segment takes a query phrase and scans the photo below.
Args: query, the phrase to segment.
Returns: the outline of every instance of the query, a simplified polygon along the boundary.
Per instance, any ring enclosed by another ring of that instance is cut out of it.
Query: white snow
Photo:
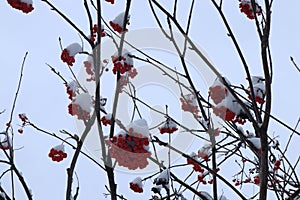
[[[67,82],[67,86],[69,86],[69,88],[73,93],[74,91],[74,93],[78,91],[79,86],[77,82],[78,81],[73,80],[71,81],[68,83]]]
[[[260,149],[261,149],[261,143],[260,138],[256,137],[253,137],[246,139],[251,142],[255,147],[255,148]]]
[[[1,143],[4,148],[7,147],[8,147],[9,144],[12,144],[12,140],[11,137],[6,135],[5,137],[1,142]]]
[[[133,128],[134,132],[141,134],[142,134],[142,137],[149,137],[150,131],[149,133],[149,128],[146,120],[144,119],[140,119],[136,120],[129,124],[126,128],[128,130],[130,129],[128,128]]]
[[[125,12],[120,13],[114,20],[111,21],[115,24],[118,24],[121,28],[123,25],[124,18],[125,16]],[[127,23],[129,21],[130,17],[130,15],[128,15],[126,22]]]
[[[32,0],[20,0],[21,2],[26,3],[29,5],[31,4],[32,6],[33,2]]]
[[[108,114],[104,116],[106,120],[111,120],[112,116],[111,112],[110,114],[109,112]]]
[[[166,121],[160,128],[170,128],[170,129],[178,127],[177,126],[177,125],[172,119],[168,118]]]
[[[255,83],[257,84],[253,85],[253,89],[254,89],[255,96],[259,96],[260,98],[264,98],[263,97],[265,94],[265,84],[263,83]]]
[[[141,177],[139,177],[135,178],[132,182],[132,183],[137,184],[141,189],[143,186],[143,185]]]
[[[78,94],[80,95],[76,96],[74,103],[79,105],[82,109],[88,112],[90,112],[90,111],[92,104],[92,97],[87,93],[81,93],[83,94]]]
[[[183,98],[185,101],[185,103],[187,103],[192,106],[198,106],[198,104],[196,98],[193,94],[186,94],[188,95],[184,95]]]
[[[258,83],[262,83],[264,79],[262,76],[251,76],[251,80],[253,85]]]
[[[154,179],[154,184],[159,185],[163,185],[165,187],[169,187],[170,171],[169,169],[164,169],[159,175],[158,177]]]
[[[70,56],[74,56],[78,53],[82,51],[82,48],[80,44],[77,43],[73,43],[71,44],[66,48],[68,51]]]
[[[52,148],[58,151],[63,151],[64,153],[64,146],[65,145],[62,144],[58,145]]]

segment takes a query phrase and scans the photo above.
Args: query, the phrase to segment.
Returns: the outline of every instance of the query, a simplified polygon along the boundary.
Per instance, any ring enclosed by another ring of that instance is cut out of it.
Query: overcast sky
[[[62,43],[64,47],[74,42],[80,42],[78,34],[56,13],[50,10],[46,4],[39,1],[34,1],[34,11],[27,15],[10,7],[6,1],[1,1],[0,23],[1,29],[0,43],[2,48],[1,53],[0,94],[1,92],[0,110],[6,109],[5,113],[0,116],[0,130],[4,130],[9,114],[17,85],[21,65],[25,51],[29,52],[24,71],[24,77],[17,104],[13,125],[16,130],[19,123],[17,113],[26,113],[32,122],[45,129],[54,132],[63,129],[73,132],[77,131],[74,119],[67,112],[68,99],[61,80],[51,72],[45,63],[49,63],[64,75],[66,79],[71,80],[71,76],[66,65],[61,62],[58,38],[62,37]],[[296,62],[300,63],[300,33],[298,15],[300,4],[299,0],[274,1],[270,44],[272,51],[274,69],[273,92],[273,114],[293,127],[298,119],[300,110],[298,105],[299,97],[298,87],[300,74],[290,62],[289,57],[293,56]],[[22,147],[16,154],[15,160],[17,165],[23,173],[29,186],[32,190],[35,199],[63,199],[65,194],[66,170],[73,152],[67,147],[68,159],[60,163],[54,163],[47,156],[51,147],[61,143],[57,140],[26,127],[23,135],[15,135],[15,148]],[[235,84],[241,83],[246,84],[245,77],[240,60],[224,27],[218,14],[209,1],[196,1],[191,30],[191,38],[199,44],[207,53],[220,72]],[[262,75],[258,38],[255,32],[255,27],[253,22],[240,13],[237,0],[235,1],[224,1],[224,10],[232,28],[237,37],[245,56],[254,75]],[[104,185],[106,178],[104,173],[84,157],[80,157],[76,170],[80,179],[80,199],[103,199]],[[129,31],[157,26],[146,1],[132,1],[130,26],[128,27]],[[53,0],[53,4],[59,8],[84,31],[88,30],[88,21],[83,8],[82,2],[69,0]],[[124,10],[124,1],[116,0],[115,6],[103,1],[103,17],[108,21]],[[120,173],[117,180],[121,177],[119,191],[129,198],[134,194],[128,187],[129,180],[135,179],[135,175],[130,176]],[[269,134],[280,135],[280,139],[284,142],[288,133],[281,127],[272,122]],[[187,5],[179,1],[178,17],[181,22],[186,22]],[[78,61],[73,68],[76,74],[81,69],[82,65]],[[23,199],[22,190],[17,187],[17,199]],[[0,183],[6,185],[10,177],[6,175]],[[78,56],[78,60],[84,60],[85,56]],[[148,188],[152,183],[148,183]]]

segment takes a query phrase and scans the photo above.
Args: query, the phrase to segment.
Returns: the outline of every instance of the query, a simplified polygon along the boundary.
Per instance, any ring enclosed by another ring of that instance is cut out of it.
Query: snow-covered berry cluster
[[[75,63],[75,55],[83,50],[82,49],[82,48],[80,44],[76,43],[73,43],[70,45],[62,51],[61,56],[61,60],[66,63],[69,65],[67,66],[73,66],[73,63]]]
[[[73,116],[77,116],[78,119],[81,120],[83,119],[86,120],[89,118],[91,106],[92,106],[92,97],[87,93],[83,93],[78,95],[72,100],[72,103],[68,105],[68,112]]]
[[[106,115],[101,118],[101,121],[104,126],[111,125],[112,121],[111,122],[112,114],[110,113]]]
[[[236,123],[244,124],[246,120],[243,118],[245,117],[241,107],[230,92],[229,93],[226,87],[223,83],[223,81],[226,81],[228,85],[230,85],[229,81],[225,79],[221,80],[217,78],[211,87],[209,87],[209,93],[211,98],[215,104],[213,108],[213,113],[217,116],[221,118],[226,121],[232,121]]]
[[[111,58],[114,65],[113,69],[112,70],[115,75],[118,72],[120,72],[120,74],[125,74],[123,73],[128,72],[132,70],[133,68],[133,60],[130,56],[129,52],[125,49],[123,51],[123,55],[122,55],[120,60],[117,51]]]
[[[189,95],[184,95],[184,96],[180,98],[180,100],[182,104],[181,108],[182,108],[183,111],[190,112],[195,115],[198,116],[199,109],[198,106],[196,98],[193,94],[187,94]]]
[[[76,95],[77,91],[78,93],[79,86],[77,82],[78,81],[73,80],[70,82],[65,84],[66,88],[66,91],[69,96],[69,99],[72,100],[73,100],[73,99]]]
[[[121,13],[113,20],[109,22],[110,26],[114,29],[113,30],[121,34],[123,31],[123,25],[125,14],[123,11],[122,13]],[[128,15],[126,21],[127,25],[130,25],[129,19],[130,21],[130,15]],[[124,30],[127,32],[128,30],[129,29]]]
[[[53,161],[59,162],[63,160],[65,158],[67,158],[67,153],[65,153],[64,146],[63,144],[59,145],[58,145],[50,149],[50,151],[48,155],[52,160]]]
[[[168,117],[166,121],[164,122],[162,126],[159,127],[159,129],[161,134],[168,133],[170,134],[178,130],[176,123],[170,118]]]
[[[33,9],[33,4],[32,0],[7,0],[8,4],[12,6],[14,8],[22,11],[22,12],[27,14],[27,13],[31,12],[34,8]]]
[[[239,7],[241,12],[245,13],[246,16],[250,19],[254,19],[254,11],[252,10],[255,10],[255,13],[258,15],[260,15],[262,11],[261,12],[261,8],[255,0],[255,9],[253,9],[252,5],[251,0],[239,0],[240,2]]]
[[[115,158],[119,166],[123,166],[128,168],[130,170],[134,170],[138,168],[142,169],[146,167],[148,164],[147,158],[152,154],[149,151],[149,129],[147,123],[144,119],[140,119],[133,122],[129,127],[127,133],[122,132],[110,139],[106,141],[106,145],[107,144],[109,148],[109,152],[112,158]]]
[[[135,178],[131,183],[130,181],[130,190],[131,188],[134,192],[141,193],[143,192],[143,186],[142,179],[139,177]]]
[[[201,167],[198,163],[194,161],[195,160],[199,161],[198,159],[198,155],[194,152],[193,151],[190,155],[191,158],[195,159],[193,160],[188,158],[187,160],[187,164],[193,165],[193,169],[197,172],[199,172],[203,173],[204,171],[203,167],[202,169]]]

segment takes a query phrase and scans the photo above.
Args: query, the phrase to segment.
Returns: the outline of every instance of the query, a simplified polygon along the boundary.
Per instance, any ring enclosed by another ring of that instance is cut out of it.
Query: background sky
[[[65,93],[65,88],[59,78],[51,72],[45,63],[49,63],[64,75],[68,80],[72,79],[66,66],[60,60],[60,49],[58,40],[61,36],[63,46],[80,41],[78,34],[62,19],[45,4],[39,1],[34,1],[34,11],[27,15],[10,7],[6,1],[0,1],[0,23],[1,29],[0,34],[1,54],[0,92],[1,96],[0,105],[0,110],[6,109],[5,113],[0,116],[0,130],[5,130],[5,124],[8,120],[19,77],[19,73],[25,51],[29,52],[24,71],[24,77],[16,108],[13,124],[16,131],[20,122],[17,118],[17,113],[26,113],[32,122],[47,130],[56,132],[62,128],[75,133],[76,129],[74,119],[66,113],[69,102]],[[296,0],[288,1],[274,1],[270,44],[272,51],[274,69],[273,92],[273,103],[272,114],[294,127],[299,116],[299,73],[291,63],[289,57],[293,56],[296,62],[300,63],[300,48],[298,10],[300,2]],[[23,147],[16,152],[16,164],[23,173],[28,184],[32,190],[35,199],[64,199],[66,169],[69,164],[72,151],[67,148],[69,158],[61,163],[54,163],[47,156],[51,147],[61,142],[27,127],[22,135],[15,134],[15,148]],[[217,12],[209,1],[196,1],[190,36],[195,41],[206,51],[220,72],[235,84],[241,83],[246,84],[245,75],[239,58]],[[262,75],[258,40],[253,22],[240,13],[237,0],[235,1],[224,1],[224,11],[245,55],[253,75]],[[103,199],[104,185],[106,181],[104,173],[84,157],[80,157],[76,170],[80,179],[80,199]],[[146,0],[132,1],[131,16],[129,31],[142,28],[157,27]],[[81,1],[63,0],[50,1],[59,8],[83,30],[88,31],[87,18]],[[124,10],[125,0],[116,1],[115,6],[105,2],[102,3],[103,17],[108,21]],[[121,177],[120,192],[129,197],[135,194],[128,190],[128,182],[136,177],[120,174],[117,179]],[[287,138],[289,132],[272,122],[269,134],[279,135],[283,145]],[[188,5],[183,1],[179,1],[178,13],[179,21],[185,23]],[[295,145],[297,141],[292,142],[293,148],[287,154],[294,153],[291,158],[294,162],[299,152]],[[76,74],[80,69],[84,56],[77,56],[78,62],[73,68]],[[17,199],[23,199],[23,191],[17,186]],[[8,184],[9,176],[6,175],[0,182],[4,185]],[[162,2],[168,6],[168,2]]]

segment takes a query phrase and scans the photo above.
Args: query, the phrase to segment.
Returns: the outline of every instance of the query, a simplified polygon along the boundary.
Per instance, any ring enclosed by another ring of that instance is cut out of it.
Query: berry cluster
[[[126,167],[131,170],[134,170],[138,168],[142,169],[146,167],[148,164],[147,158],[150,157],[151,153],[147,150],[149,143],[148,137],[142,137],[142,134],[137,133],[133,132],[133,129],[131,128],[128,133],[121,133],[117,136],[115,136],[109,140],[106,140],[106,144],[109,145],[109,152],[112,158],[115,158],[119,165],[119,166],[123,166]]]
[[[239,0],[240,2],[239,7],[241,12],[245,13],[248,18],[250,19],[254,19],[254,14],[252,5],[251,0]],[[256,3],[255,4],[255,11],[257,15],[260,15],[261,14],[261,10],[260,6]]]
[[[112,115],[110,114],[108,114],[104,116],[101,118],[101,121],[104,126],[111,125],[112,121],[111,120]]]
[[[212,86],[209,89],[209,93],[211,98],[216,105],[213,108],[213,113],[217,116],[221,118],[226,121],[233,121],[233,123],[236,123],[243,124],[246,122],[245,118],[247,118],[241,107],[231,93],[230,94],[223,83],[225,80],[229,86],[230,84],[225,78],[223,79],[216,79]]]
[[[125,15],[124,11],[123,13],[121,13],[113,20],[109,22],[110,26],[114,29],[113,30],[121,34],[123,31],[123,24]],[[129,14],[126,20],[127,25],[131,25],[130,24],[129,20],[130,18]],[[128,30],[129,29],[124,30],[127,32]]]
[[[227,94],[227,89],[225,87],[221,87],[221,85],[217,85],[213,87],[209,87],[209,93],[211,98],[215,104],[219,104],[224,98],[225,100],[225,98]]]
[[[34,9],[32,5],[32,1],[25,2],[21,0],[7,0],[7,1],[9,4],[10,5],[14,8],[20,10],[24,13],[26,13],[26,14],[30,12]]]
[[[198,163],[190,159],[187,159],[187,164],[189,164],[193,165],[193,167],[194,171],[203,173],[204,171],[203,167],[202,169],[201,167]]]
[[[65,48],[62,52],[61,56],[61,60],[66,63],[70,66],[73,66],[73,64],[75,61],[75,60],[74,56],[70,56],[69,53],[70,52],[66,49]]]
[[[195,115],[197,116],[199,111],[196,100],[195,96],[191,94],[187,94],[189,95],[185,95],[184,97],[180,98],[180,100],[182,104],[181,108],[183,108],[181,109],[187,112],[190,112]]]
[[[232,121],[234,118],[236,114],[229,109],[224,106],[219,106],[221,107],[213,107],[213,113],[226,121]]]
[[[52,157],[52,161],[60,162],[61,161],[65,158],[67,158],[67,153],[64,152],[64,145],[62,144],[57,146],[56,146],[50,149],[50,151],[48,155],[51,159]]]
[[[208,151],[201,149],[203,150],[198,150],[198,157],[201,158],[206,161],[209,161],[209,156],[207,152]]]
[[[72,103],[68,105],[68,110],[69,114],[71,114],[73,116],[77,116],[78,119],[81,120],[83,119],[88,120],[89,116],[89,112],[86,111],[80,107],[81,106],[75,103]]]
[[[120,72],[120,74],[124,74],[126,72],[131,71],[131,70],[133,67],[132,63],[126,62],[128,58],[128,56],[126,56],[126,59],[123,55],[121,58],[121,60],[117,59],[119,58],[115,56],[112,56],[112,60],[114,65],[114,68],[112,70],[115,75],[118,72]]]
[[[72,99],[76,96],[76,92],[77,92],[79,87],[76,81],[72,81],[70,82],[65,84],[66,88],[66,91],[69,96],[68,98],[71,100],[74,100]]]
[[[131,188],[134,192],[141,193],[143,192],[143,188],[142,179],[139,177],[135,178],[131,183],[130,181],[130,190]]]
[[[91,39],[92,42],[94,42],[97,35],[98,28],[97,24],[94,24],[93,29],[93,34],[92,34],[90,39]],[[104,31],[104,27],[105,26],[101,25],[101,37],[105,37],[106,35],[106,33]]]
[[[207,183],[207,181],[205,179],[205,175],[202,173],[198,175],[198,181],[203,184],[206,185]]]
[[[80,44],[76,43],[73,43],[71,44],[64,49],[61,54],[61,60],[66,63],[69,65],[67,66],[73,66],[73,63],[75,63],[75,56],[76,54],[81,52],[82,50],[82,48]]]
[[[159,128],[161,134],[168,133],[170,134],[178,130],[176,123],[175,123],[169,118],[167,118],[166,122],[160,127]]]
[[[88,60],[83,62],[85,69],[88,75],[90,75],[90,78],[88,78],[85,80],[89,82],[91,81],[95,81],[95,78],[94,67],[93,63],[90,56]]]

